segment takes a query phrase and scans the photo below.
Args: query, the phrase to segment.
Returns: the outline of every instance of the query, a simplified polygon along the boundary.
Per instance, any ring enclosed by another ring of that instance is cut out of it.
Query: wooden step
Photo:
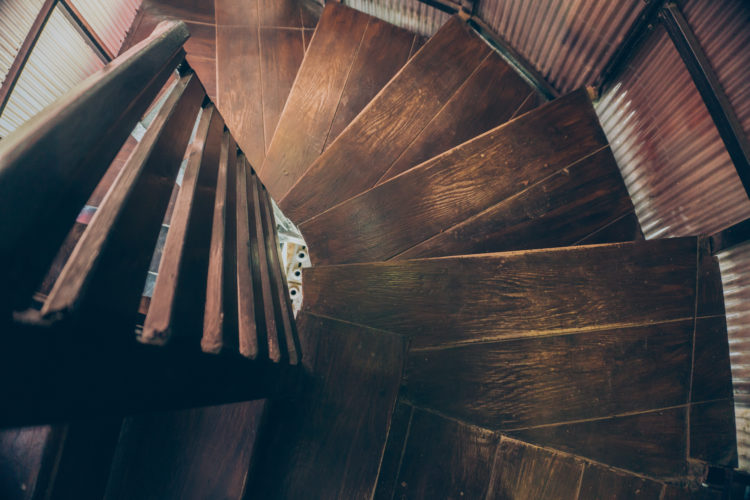
[[[412,349],[439,348],[454,345],[571,332],[586,329],[615,328],[691,318],[695,308],[697,243],[695,237],[665,240],[401,261],[314,267],[303,271],[305,296],[303,310],[412,336]],[[713,296],[705,301],[721,303],[722,298]]]
[[[311,165],[288,193],[276,196],[284,213],[298,225],[321,212],[375,185],[378,181],[403,171],[510,119],[529,97],[533,90],[463,21],[455,16],[442,27],[364,109],[316,161]]]
[[[269,143],[266,159],[259,171],[259,175],[275,199],[281,199],[309,166],[407,61],[417,35],[335,2],[329,2],[326,7],[305,56],[276,128],[265,131]]]
[[[260,458],[248,478],[247,490],[259,498],[290,499],[309,498],[334,499],[371,498],[377,479],[381,455],[385,442],[400,382],[406,347],[405,337],[342,322],[301,314],[299,318],[300,335],[306,338],[305,344],[313,349],[304,353],[312,372],[311,384],[299,401],[277,402],[269,416],[264,446],[257,451]]]
[[[615,467],[662,478],[681,478],[690,472],[685,456],[724,466],[735,462],[731,380],[726,327],[715,261],[695,237],[678,239],[377,263],[314,267],[304,272],[305,312],[400,333],[412,337],[401,396],[412,405],[538,444],[562,450]]]
[[[391,500],[397,498],[492,498],[529,500],[544,499],[567,500],[590,500],[632,498],[657,500],[663,498],[721,498],[709,496],[713,491],[700,484],[700,475],[681,478],[681,486],[615,469],[573,454],[535,445],[486,429],[443,417],[400,400],[397,405],[384,454],[374,498],[378,500]]]
[[[311,257],[316,264],[361,262],[551,247],[574,244],[633,211],[633,206],[586,91],[581,90],[565,96],[492,130],[359,195],[302,224],[300,228],[311,250]]]

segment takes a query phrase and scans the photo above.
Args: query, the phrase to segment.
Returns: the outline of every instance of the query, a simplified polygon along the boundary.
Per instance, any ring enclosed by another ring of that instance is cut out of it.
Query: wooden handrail
[[[5,305],[22,306],[40,282],[77,215],[135,125],[183,56],[182,46],[189,34],[184,22],[160,24],[151,36],[90,77],[0,142],[0,235],[0,277],[0,302]]]

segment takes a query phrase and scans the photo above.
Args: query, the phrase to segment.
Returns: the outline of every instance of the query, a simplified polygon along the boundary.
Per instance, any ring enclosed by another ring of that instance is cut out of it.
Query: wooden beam
[[[720,252],[750,241],[750,219],[746,219],[740,222],[711,235],[709,239],[710,243],[711,253],[715,255]]]
[[[746,191],[750,197],[750,142],[715,72],[707,55],[676,3],[668,3],[660,12],[660,16],[668,33],[672,40],[692,77],[695,84],[716,126]]]
[[[0,113],[1,115],[13,90],[22,70],[48,19],[58,0],[45,0],[43,5],[25,38],[13,62],[10,67],[5,79],[0,88]]]
[[[70,20],[81,33],[87,42],[104,61],[109,62],[117,56],[112,51],[108,49],[106,45],[82,14],[69,0],[59,0],[65,12]]]

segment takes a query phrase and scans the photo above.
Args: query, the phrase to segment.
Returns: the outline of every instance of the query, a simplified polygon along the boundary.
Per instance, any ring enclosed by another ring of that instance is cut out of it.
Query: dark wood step
[[[337,139],[306,171],[291,190],[278,198],[282,209],[297,225],[331,207],[371,187],[384,177],[403,171],[511,118],[531,93],[531,88],[513,72],[505,62],[461,19],[454,17],[443,26],[363,110]]]
[[[722,494],[700,484],[702,479],[700,467],[673,483],[620,469],[615,469],[577,455],[535,445],[494,431],[451,419],[413,406],[399,400],[390,431],[374,497],[378,500],[392,500],[398,498],[462,498],[534,500],[538,499],[583,500],[634,498],[653,499],[672,498],[719,499]]]
[[[698,244],[695,237],[616,244],[374,263],[314,267],[303,271],[305,296],[303,310],[412,336],[412,348],[437,348],[459,344],[654,323],[692,318],[695,311]],[[714,303],[723,301],[721,295],[713,295],[704,300]]]
[[[379,261],[394,258],[427,257],[572,245],[634,210],[586,91],[580,90],[552,102],[457,147],[345,202],[300,225],[315,264]]]
[[[305,352],[305,359],[313,361],[310,384],[300,401],[278,402],[270,415],[264,446],[258,452],[260,457],[250,475],[247,488],[252,497],[282,499],[316,498],[335,499],[370,498],[375,487],[381,456],[398,390],[406,347],[405,339],[401,336],[345,323],[301,314],[299,320],[301,333],[313,347],[313,352]]]
[[[281,199],[309,166],[407,61],[417,35],[335,2],[330,2],[326,7],[305,56],[276,128],[266,131],[266,137],[269,142],[267,156],[258,173],[274,199]]]

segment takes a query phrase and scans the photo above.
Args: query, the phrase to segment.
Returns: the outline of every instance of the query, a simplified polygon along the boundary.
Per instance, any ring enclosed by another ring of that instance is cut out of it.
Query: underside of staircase
[[[115,454],[106,498],[411,499],[720,499],[724,493],[705,486],[709,469],[736,466],[735,426],[725,311],[718,263],[703,237],[645,240],[622,177],[592,105],[592,94],[584,88],[548,101],[458,15],[428,39],[333,1],[319,13],[298,9],[299,27],[256,27],[261,49],[250,48],[239,24],[215,25],[217,50],[230,51],[235,62],[255,50],[268,67],[288,69],[264,74],[271,82],[246,82],[266,90],[256,95],[244,90],[239,68],[219,72],[217,105],[240,149],[237,182],[248,182],[256,198],[234,201],[254,205],[268,246],[249,250],[275,256],[263,186],[305,238],[313,266],[303,270],[304,302],[294,327],[288,314],[263,319],[270,332],[280,330],[276,344],[238,343],[241,354],[300,362],[306,373],[295,396],[256,403],[126,419]],[[151,317],[144,326],[143,337],[168,336],[169,318]],[[268,290],[283,290],[280,277],[266,270]],[[209,319],[203,318],[203,342],[210,351]],[[242,329],[243,297],[239,295],[238,329]],[[223,348],[220,332],[214,348]]]

